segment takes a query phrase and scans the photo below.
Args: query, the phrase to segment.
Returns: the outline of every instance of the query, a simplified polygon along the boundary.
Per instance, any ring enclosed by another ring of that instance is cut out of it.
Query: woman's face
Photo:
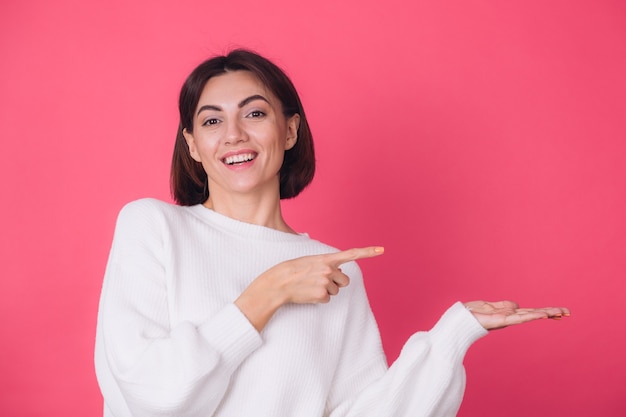
[[[200,97],[193,119],[193,133],[183,131],[192,157],[203,165],[208,177],[211,199],[217,198],[221,194],[279,193],[279,171],[282,165],[285,151],[292,148],[296,144],[299,115],[287,118],[283,115],[281,103],[260,81],[254,74],[248,71],[231,71],[212,78],[207,82]]]

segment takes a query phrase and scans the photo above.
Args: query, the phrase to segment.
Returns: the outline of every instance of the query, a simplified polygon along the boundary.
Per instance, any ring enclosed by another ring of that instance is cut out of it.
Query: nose
[[[225,139],[225,144],[229,144],[231,145],[247,141],[247,135],[245,131],[239,122],[236,120],[229,123],[228,122]]]

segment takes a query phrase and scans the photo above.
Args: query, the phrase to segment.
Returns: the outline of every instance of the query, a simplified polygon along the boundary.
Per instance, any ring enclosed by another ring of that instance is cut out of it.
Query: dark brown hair
[[[207,175],[201,164],[192,158],[183,134],[185,128],[189,133],[193,133],[193,119],[200,97],[207,82],[213,77],[229,71],[245,70],[254,74],[281,102],[284,116],[288,118],[299,113],[300,120],[296,145],[285,152],[284,159],[280,172],[280,199],[294,198],[312,181],[315,170],[315,160],[312,136],[300,99],[292,82],[282,70],[264,57],[247,50],[237,49],[224,56],[216,56],[204,62],[194,69],[185,82],[180,92],[179,101],[180,122],[176,138],[172,161],[170,182],[173,198],[180,205],[188,206],[203,203],[209,196]]]

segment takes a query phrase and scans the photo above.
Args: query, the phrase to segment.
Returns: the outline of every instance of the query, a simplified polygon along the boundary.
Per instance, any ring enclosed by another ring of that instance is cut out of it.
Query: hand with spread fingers
[[[539,319],[559,319],[570,316],[569,309],[562,307],[526,308],[519,308],[518,304],[512,301],[500,301],[496,302],[476,301],[471,301],[464,304],[484,328],[488,330],[493,330],[527,322]]]

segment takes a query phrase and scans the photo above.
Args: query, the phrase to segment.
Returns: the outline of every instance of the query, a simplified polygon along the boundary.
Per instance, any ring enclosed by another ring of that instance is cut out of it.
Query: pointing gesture
[[[333,266],[338,267],[343,264],[348,262],[353,261],[360,259],[373,257],[378,256],[384,253],[384,248],[377,246],[375,247],[355,248],[334,253],[323,255],[318,255],[325,259],[326,262]]]
[[[381,247],[374,247],[356,248],[329,254],[306,256],[283,262],[274,266],[256,278],[240,296],[235,303],[259,332],[281,306],[289,303],[306,304],[326,303],[330,301],[331,296],[338,294],[339,290],[349,284],[349,277],[341,271],[340,266],[348,262],[381,255],[385,250]]]
[[[383,249],[379,247],[368,247],[366,248],[357,248],[330,254],[307,256],[280,263],[263,274],[258,279],[268,279],[279,294],[274,294],[282,299],[280,304],[293,303],[324,303],[330,301],[330,296],[338,294],[339,288],[349,285],[349,277],[341,271],[340,266],[347,262],[383,254]]]

